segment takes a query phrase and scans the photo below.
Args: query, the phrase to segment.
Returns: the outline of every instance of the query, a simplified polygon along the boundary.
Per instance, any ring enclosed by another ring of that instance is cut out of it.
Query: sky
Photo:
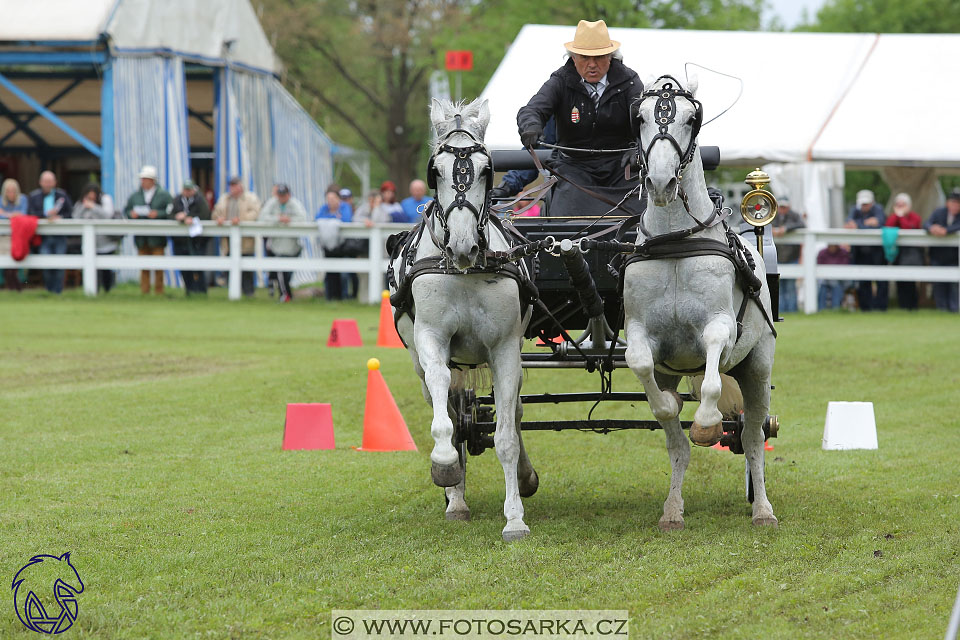
[[[802,16],[802,11],[805,7],[811,18],[815,16],[816,12],[825,2],[825,0],[766,0],[772,7],[772,11],[780,16],[783,26],[788,29],[795,27],[800,21]]]

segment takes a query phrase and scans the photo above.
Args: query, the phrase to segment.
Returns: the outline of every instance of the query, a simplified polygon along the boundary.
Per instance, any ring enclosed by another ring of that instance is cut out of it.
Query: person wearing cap
[[[308,221],[305,206],[296,198],[292,196],[288,184],[276,184],[276,197],[271,199],[265,204],[258,217],[259,221],[284,225],[291,223],[300,223]],[[301,253],[300,239],[293,237],[276,237],[267,239],[266,251],[268,256],[295,257]],[[283,272],[278,271],[270,274],[270,279],[276,281],[280,292],[279,301],[288,303],[292,298],[290,282],[293,273],[289,271]]]
[[[802,214],[792,210],[789,198],[783,195],[778,201],[778,212],[771,226],[774,239],[782,237],[788,232],[806,227]],[[796,279],[780,279],[779,310],[783,312],[797,312],[797,304]],[[779,264],[796,264],[800,262],[801,249],[800,245],[784,245],[777,247],[777,256]]]
[[[229,181],[228,191],[220,196],[212,213],[212,218],[217,225],[229,224],[238,224],[242,222],[249,222],[257,220],[261,207],[261,202],[256,194],[245,189],[242,178],[234,175]],[[244,295],[249,297],[254,295],[254,273],[250,271],[243,271],[241,277],[241,288]],[[241,255],[250,256],[254,255],[255,242],[253,237],[243,237],[241,245]],[[229,252],[229,242],[225,237],[221,243],[221,252],[226,256]]]
[[[132,219],[166,219],[173,205],[172,195],[157,184],[158,176],[156,166],[145,165],[139,172],[140,188],[128,197],[124,210],[125,217]],[[139,255],[164,255],[168,237],[162,236],[136,236],[135,241]],[[154,291],[158,296],[164,292],[164,270],[154,270]],[[141,270],[140,287],[143,294],[150,294],[150,270]]]
[[[899,229],[922,229],[922,219],[912,208],[912,198],[906,193],[899,193],[894,199],[892,210],[885,220],[885,228],[895,227]],[[925,263],[923,247],[904,247],[896,246],[896,236],[895,234],[892,249],[897,254],[891,263],[897,265],[921,266]],[[917,282],[897,281],[896,285],[897,301],[901,309],[917,310],[918,306]]]
[[[196,184],[190,179],[184,181],[181,192],[174,200],[171,215],[175,220],[188,227],[194,224],[195,220],[207,221],[211,220],[211,213],[206,199],[200,194]],[[194,237],[179,236],[173,237],[173,251],[175,255],[206,256],[210,238],[199,235]],[[181,270],[187,296],[193,293],[202,294],[207,294],[206,272]]]
[[[353,214],[356,208],[354,204],[353,196],[353,192],[348,188],[343,188],[339,189],[338,195],[340,196],[341,202],[349,206],[351,213],[351,219],[353,216]]]
[[[50,171],[45,171],[40,174],[39,181],[39,188],[30,193],[27,200],[27,214],[53,222],[61,218],[71,218],[73,204],[67,192],[57,187],[57,179],[54,173]],[[65,254],[67,250],[67,236],[42,236],[42,240],[39,250],[39,254]],[[62,292],[65,274],[64,270],[56,269],[45,269],[43,273],[43,279],[47,291],[58,294]]]
[[[643,85],[636,72],[624,65],[619,51],[620,43],[611,39],[604,20],[593,22],[580,20],[573,41],[565,43],[569,58],[561,68],[555,71],[541,88],[518,113],[517,120],[521,141],[524,147],[534,147],[543,135],[545,125],[551,117],[555,117],[557,145],[569,148],[589,150],[626,148],[636,143],[636,133],[631,122],[631,105],[643,94]],[[581,186],[609,188],[607,194],[626,193],[633,185],[625,181],[624,170],[626,156],[621,153],[599,154],[566,150],[555,152],[550,166]],[[588,213],[597,206],[567,182],[563,181],[553,189],[554,214],[566,214],[566,207]]]
[[[844,227],[850,229],[880,229],[885,225],[886,217],[882,207],[876,203],[873,191],[865,189],[857,192],[855,205],[851,209]],[[889,282],[877,280],[875,292],[873,280],[861,280],[858,284],[858,298],[859,306],[862,311],[880,310],[887,311],[889,293]],[[884,265],[886,261],[882,246],[853,246],[851,252],[851,263],[857,265]]]
[[[933,211],[928,219],[924,224],[924,228],[930,235],[941,237],[960,232],[960,190],[955,189],[948,195],[945,206]],[[957,282],[939,282],[933,284],[934,299],[937,309],[957,313],[960,309],[960,287]],[[930,247],[929,252],[931,266],[951,266],[956,267],[960,258],[960,250],[954,247]]]

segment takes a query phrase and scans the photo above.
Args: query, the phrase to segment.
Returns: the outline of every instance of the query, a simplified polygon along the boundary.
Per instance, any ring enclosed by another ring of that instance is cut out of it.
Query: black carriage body
[[[587,329],[588,317],[578,299],[562,259],[557,255],[541,252],[538,259],[535,281],[542,301],[566,331]],[[623,221],[619,216],[601,219],[591,218],[518,217],[513,220],[514,225],[528,240],[535,241],[553,237],[558,243],[565,239],[575,239],[607,229],[611,229]],[[584,256],[603,302],[605,315],[610,326],[618,326],[621,309],[619,290],[619,274],[610,266],[617,254],[603,251],[589,251]],[[561,334],[556,322],[536,308],[526,333],[527,339],[539,336],[555,337]],[[630,228],[622,239],[626,242],[636,242],[636,228]]]

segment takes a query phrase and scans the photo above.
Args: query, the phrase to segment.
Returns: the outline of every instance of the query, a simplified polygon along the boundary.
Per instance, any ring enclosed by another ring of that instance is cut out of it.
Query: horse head
[[[433,150],[428,168],[428,184],[436,190],[436,211],[433,224],[439,224],[443,232],[441,249],[451,265],[464,272],[475,265],[487,244],[486,229],[489,213],[489,194],[493,180],[491,159],[482,141],[490,118],[487,100],[476,100],[468,104],[433,99],[430,114],[435,134]]]
[[[641,97],[634,105],[634,114],[639,124],[638,141],[641,157],[641,172],[647,192],[656,206],[665,206],[677,198],[684,169],[696,158],[696,142],[702,121],[703,113],[701,103],[694,97],[697,87],[696,77],[690,80],[686,89],[672,76],[664,75],[648,85]]]

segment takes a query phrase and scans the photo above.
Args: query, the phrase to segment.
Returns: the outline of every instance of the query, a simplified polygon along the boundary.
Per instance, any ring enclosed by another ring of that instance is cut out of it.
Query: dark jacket
[[[928,219],[922,227],[929,232],[930,227],[935,224],[945,227],[948,234],[952,234],[960,232],[960,215],[956,216],[952,224],[948,224],[948,213],[946,207],[942,207],[933,211]],[[938,266],[953,266],[958,264],[958,254],[960,252],[957,248],[945,247],[931,247],[929,250],[930,264]]]
[[[521,192],[525,186],[535,181],[539,175],[539,171],[533,167],[533,169],[521,170],[517,169],[508,171],[503,177],[501,181],[500,188],[505,189],[508,196],[513,196]],[[556,132],[555,119],[550,117],[545,126],[542,138],[545,143],[552,144],[556,144]]]
[[[43,205],[44,195],[41,189],[36,189],[29,194],[27,201],[27,214],[42,218],[46,217]],[[63,203],[60,208],[59,215],[64,218],[72,218],[73,203],[68,194],[62,188],[55,188],[53,191],[55,195],[55,202],[63,198]]]
[[[173,204],[168,218],[173,219],[177,213],[184,212],[189,216],[204,220],[211,220],[211,214],[209,206],[205,198],[198,192],[190,200],[181,193],[173,197]],[[181,236],[172,236],[174,255],[205,255],[205,250],[208,238],[204,236],[200,236],[193,238]]]
[[[551,116],[556,118],[557,144],[568,147],[597,149],[606,148],[622,148],[635,141],[636,133],[631,121],[631,105],[643,93],[643,86],[636,72],[624,65],[620,60],[612,59],[607,75],[608,84],[596,108],[575,67],[572,59],[568,59],[565,65],[553,73],[542,87],[518,113],[517,120],[520,133],[534,125],[543,128]]]
[[[140,206],[146,206],[157,211],[156,219],[161,220],[167,218],[173,204],[172,196],[158,184],[150,202],[146,202],[144,192],[142,188],[137,189],[129,198],[124,209],[125,216],[129,218],[135,207]],[[167,238],[160,236],[135,236],[135,243],[138,248],[148,247],[153,248],[166,247]]]
[[[882,207],[875,203],[868,212],[863,212],[859,206],[854,205],[848,214],[847,221],[852,221],[856,223],[858,229],[880,229],[885,225],[886,216]],[[886,260],[881,246],[854,246],[851,251],[853,264],[878,265],[886,264]],[[870,218],[874,218],[877,222],[877,226],[869,227],[864,223]]]

